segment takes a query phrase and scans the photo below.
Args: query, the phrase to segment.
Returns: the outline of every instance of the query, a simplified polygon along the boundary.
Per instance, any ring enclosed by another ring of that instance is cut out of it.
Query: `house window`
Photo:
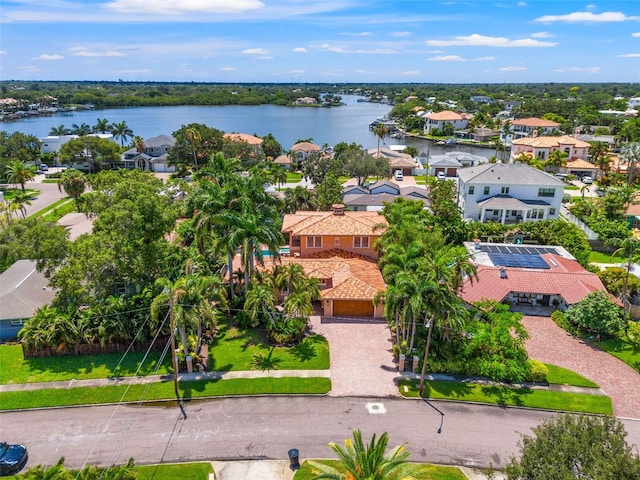
[[[490,187],[489,186],[485,186],[484,189],[484,195],[489,195],[490,191]]]
[[[363,236],[358,236],[354,237],[354,248],[369,248],[369,237]]]
[[[534,219],[543,219],[544,217],[544,209],[532,209],[527,212],[527,218]]]
[[[509,192],[510,187],[501,187],[501,194],[508,194]]]
[[[11,323],[11,326],[20,326],[24,325],[25,321],[24,319],[12,319],[10,323]]]
[[[553,188],[539,188],[538,195],[540,197],[554,197],[555,195],[555,189]]]
[[[473,186],[469,186],[469,187],[468,193],[473,196],[474,192],[475,187]]]
[[[318,236],[309,236],[308,235],[306,245],[307,243],[307,248],[321,248],[322,246],[322,237]]]
[[[549,211],[549,215],[555,215],[556,213],[556,209],[554,208],[550,208]]]

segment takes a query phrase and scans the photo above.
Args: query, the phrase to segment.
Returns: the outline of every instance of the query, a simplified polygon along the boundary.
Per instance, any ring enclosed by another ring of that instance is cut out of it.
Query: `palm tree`
[[[15,184],[20,184],[23,192],[25,191],[25,183],[34,179],[36,174],[35,173],[36,168],[33,166],[29,166],[25,163],[19,160],[12,160],[7,165],[5,171],[7,182]]]
[[[623,283],[623,290],[622,294],[623,298],[623,311],[625,319],[627,318],[629,306],[628,297],[628,287],[630,272],[634,263],[640,261],[640,241],[630,237],[626,239],[611,239],[606,243],[620,247],[612,253],[612,256],[622,256],[627,259],[625,263],[626,273]]]
[[[640,142],[634,142],[624,145],[621,149],[620,158],[620,162],[628,166],[627,170],[628,178],[628,185],[632,184],[635,178],[636,174],[636,169],[640,161]]]
[[[609,172],[610,168],[609,148],[607,144],[603,142],[593,142],[589,148],[589,160],[605,174]]]
[[[202,138],[200,132],[194,128],[189,128],[185,130],[185,135],[190,143],[192,147],[193,156],[194,162],[194,167],[197,172],[199,168],[198,165],[196,147],[201,142]]]
[[[272,326],[276,324],[276,310],[277,300],[273,286],[270,281],[262,283],[253,283],[247,293],[244,308],[253,320],[258,320],[263,319],[269,322]]]
[[[56,127],[52,127],[49,132],[49,135],[54,136],[62,136],[69,135],[70,131],[65,125],[61,124],[60,125]]]
[[[317,210],[317,202],[314,192],[299,185],[291,189],[287,189],[285,193],[285,198],[284,200],[286,213],[294,213],[301,210],[310,210],[314,211]]]
[[[556,173],[559,171],[559,168],[566,165],[566,159],[568,154],[559,150],[555,150],[548,156],[545,162],[545,167],[550,167],[553,172]]]
[[[89,135],[92,131],[91,127],[87,124],[83,122],[83,123],[79,125],[75,124],[72,125],[71,134],[72,134],[80,136],[84,136]]]
[[[111,127],[111,132],[114,136],[114,138],[119,139],[122,147],[124,147],[125,142],[130,138],[134,137],[132,129],[128,127],[125,121],[113,123]]]
[[[10,201],[9,207],[10,211],[19,210],[21,213],[23,218],[27,218],[25,205],[31,205],[32,194],[24,191],[15,191]]]
[[[377,148],[378,156],[380,153],[380,141],[384,139],[384,137],[388,134],[388,130],[387,126],[383,123],[378,123],[374,128],[374,134],[376,135],[377,139]]]
[[[146,149],[146,144],[144,140],[141,136],[135,136],[133,140],[133,144],[136,149],[137,153],[144,153]]]
[[[96,133],[102,133],[102,134],[111,132],[111,126],[108,120],[106,119],[102,119],[98,118],[95,125],[93,127],[93,132]]]
[[[386,453],[388,442],[388,433],[383,433],[378,439],[374,433],[368,446],[364,444],[360,430],[356,429],[353,433],[353,439],[346,439],[344,447],[331,442],[328,446],[338,455],[338,465],[330,466],[313,461],[309,462],[314,470],[314,479],[357,480],[414,480],[420,466],[407,462],[410,454],[403,445],[396,446]]]
[[[87,183],[86,177],[84,173],[75,169],[67,169],[62,174],[58,183],[58,187],[60,191],[64,190],[66,194],[72,198],[76,204],[76,209],[80,211],[79,199],[85,191]]]
[[[287,173],[285,169],[280,165],[275,165],[271,170],[271,176],[274,182],[280,189],[287,180]]]

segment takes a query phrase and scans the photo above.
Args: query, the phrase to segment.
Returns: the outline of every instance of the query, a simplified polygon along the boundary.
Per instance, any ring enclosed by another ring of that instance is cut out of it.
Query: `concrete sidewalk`
[[[77,380],[73,379],[65,381],[23,383],[19,384],[8,384],[0,385],[0,392],[23,391],[29,391],[47,389],[66,389],[82,387],[98,387],[169,382],[173,382],[173,375],[155,375],[131,377],[119,377]],[[178,380],[182,382],[205,380],[222,380],[244,378],[281,378],[288,377],[311,378],[315,377],[330,378],[330,370],[279,370],[255,371],[239,371],[183,373],[178,375]]]

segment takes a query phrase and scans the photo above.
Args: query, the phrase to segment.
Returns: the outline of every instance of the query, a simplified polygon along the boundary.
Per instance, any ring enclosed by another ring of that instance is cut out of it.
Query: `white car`
[[[582,178],[582,183],[586,184],[584,185],[589,185],[593,184],[593,178],[590,176],[585,176],[583,177]]]
[[[436,176],[437,180],[445,180],[447,179],[447,175],[443,172],[438,172]]]
[[[400,170],[396,170],[394,173],[394,179],[397,181],[402,181],[404,176],[402,171]]]
[[[40,170],[44,172],[48,171],[49,169],[47,164],[41,163],[39,167],[39,171]]]

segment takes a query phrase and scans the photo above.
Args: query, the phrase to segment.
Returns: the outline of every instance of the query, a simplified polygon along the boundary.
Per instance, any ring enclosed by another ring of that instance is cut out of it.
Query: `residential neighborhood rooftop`
[[[512,163],[508,164],[498,163],[485,163],[471,167],[463,168],[458,170],[458,176],[462,182],[467,183],[471,181],[474,183],[497,184],[534,185],[542,184],[546,186],[551,185],[564,186],[564,183],[560,180],[547,173],[522,163]]]

